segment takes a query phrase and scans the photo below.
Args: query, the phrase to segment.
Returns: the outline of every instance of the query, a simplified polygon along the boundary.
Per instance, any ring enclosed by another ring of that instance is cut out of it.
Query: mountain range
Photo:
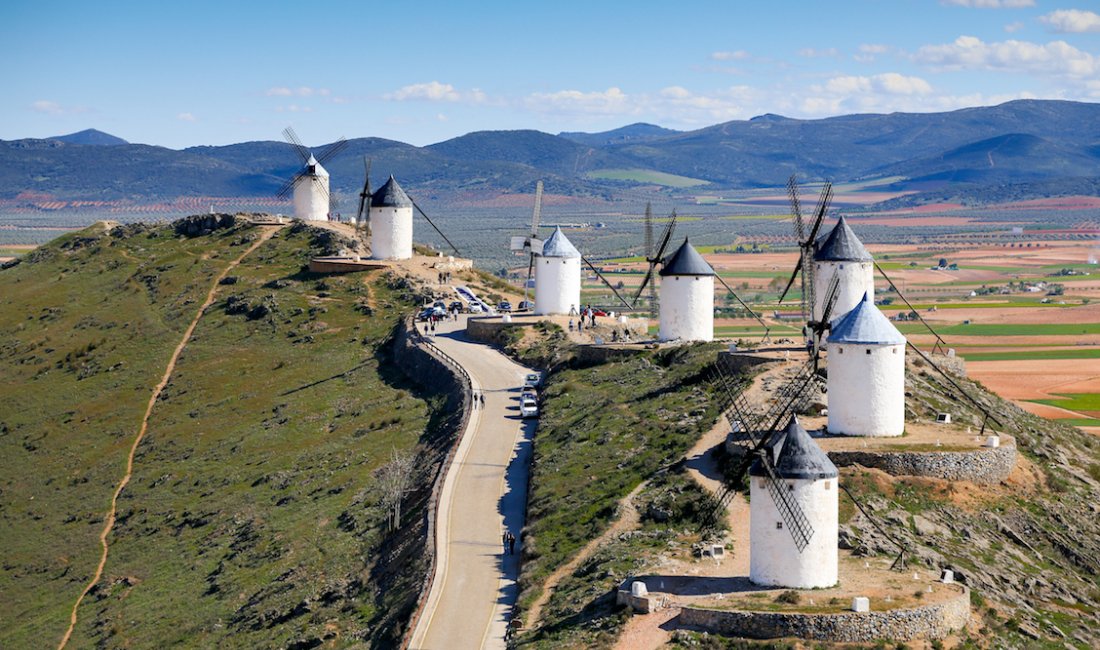
[[[998,200],[980,188],[1082,186],[1062,180],[1100,178],[1100,104],[1050,100],[1018,100],[999,105],[936,113],[859,114],[812,120],[795,119],[770,114],[689,131],[676,131],[649,124],[635,124],[602,133],[547,133],[531,130],[475,132],[423,147],[375,137],[356,138],[327,164],[335,190],[357,194],[362,183],[364,158],[371,159],[375,186],[390,173],[422,195],[442,197],[479,192],[487,196],[528,191],[542,178],[553,193],[610,198],[627,188],[665,184],[707,191],[781,186],[792,173],[804,180],[858,181],[890,178],[889,189],[926,191],[937,197],[956,189]],[[135,143],[91,129],[55,138],[0,141],[0,198],[11,199],[25,192],[44,193],[65,200],[167,199],[190,196],[269,197],[299,168],[295,151],[284,142],[264,141],[176,150]]]

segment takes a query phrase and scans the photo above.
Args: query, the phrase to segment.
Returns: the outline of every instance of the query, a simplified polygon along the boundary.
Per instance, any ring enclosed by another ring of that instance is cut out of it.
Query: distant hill
[[[781,186],[792,173],[804,180],[848,181],[901,176],[895,189],[938,189],[955,184],[992,186],[1100,176],[1100,104],[1042,100],[1023,100],[941,113],[858,114],[815,120],[795,119],[769,114],[683,133],[648,124],[635,124],[602,133],[564,133],[556,135],[530,130],[476,132],[424,147],[378,138],[355,138],[339,156],[326,163],[336,192],[357,194],[363,179],[363,158],[370,158],[376,185],[392,172],[412,191],[443,198],[458,195],[530,192],[539,178],[555,193],[613,198],[634,186],[662,184],[661,178],[683,177],[702,181],[706,189],[739,189]],[[10,198],[27,191],[51,193],[61,199],[205,196],[270,196],[297,168],[298,158],[288,144],[266,141],[215,147],[194,147],[179,151],[143,145],[96,147],[51,139],[0,141],[0,198]],[[676,189],[693,194],[698,189]]]
[[[48,139],[57,140],[71,144],[92,145],[103,145],[107,146],[116,145],[124,145],[129,144],[126,140],[110,134],[94,129],[87,129],[79,132],[66,135],[53,137]]]
[[[646,123],[636,123],[608,131],[595,133],[575,132],[560,132],[558,136],[578,143],[593,146],[600,146],[630,142],[639,142],[677,135],[682,132]]]

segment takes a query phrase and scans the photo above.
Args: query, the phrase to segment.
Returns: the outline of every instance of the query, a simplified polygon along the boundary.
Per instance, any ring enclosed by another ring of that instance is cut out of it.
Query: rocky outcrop
[[[189,215],[172,223],[173,231],[178,235],[189,237],[201,236],[210,234],[216,230],[233,228],[238,224],[238,220],[234,215],[226,214]]]

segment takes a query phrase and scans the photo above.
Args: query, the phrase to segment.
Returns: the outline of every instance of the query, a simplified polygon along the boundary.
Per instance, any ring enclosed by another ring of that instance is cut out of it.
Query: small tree
[[[381,504],[388,512],[388,521],[390,530],[395,530],[400,526],[403,498],[415,488],[417,471],[416,456],[409,451],[399,451],[393,447],[389,462],[381,467],[375,472]]]

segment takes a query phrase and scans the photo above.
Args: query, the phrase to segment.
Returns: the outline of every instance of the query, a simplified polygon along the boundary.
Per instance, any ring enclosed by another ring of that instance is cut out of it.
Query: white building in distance
[[[303,172],[294,180],[293,197],[294,218],[307,221],[327,221],[329,212],[329,174],[313,155],[310,155]]]
[[[838,469],[793,416],[786,429],[770,442],[765,451],[770,457],[778,478],[778,486],[805,515],[813,532],[806,547],[800,551],[769,490],[767,472],[758,458],[750,468],[750,581],[763,586],[803,589],[832,587],[838,581]]]
[[[574,313],[580,309],[581,281],[581,254],[562,232],[561,228],[557,227],[554,232],[543,244],[541,252],[536,253],[534,265],[535,289],[535,301],[534,314],[541,315]]]
[[[827,386],[828,408],[828,432],[836,434],[883,437],[900,436],[904,432],[905,394],[905,363],[906,339],[871,300],[867,293],[856,307],[834,322],[828,339],[828,373]]]
[[[371,228],[371,259],[386,260],[400,260],[411,259],[413,252],[413,205],[412,201],[391,175],[385,184],[371,195],[369,213]]]
[[[823,314],[828,291],[834,277],[839,277],[838,296],[831,313],[831,318],[842,316],[856,306],[865,293],[874,296],[874,267],[873,258],[846,222],[842,215],[838,222],[830,232],[818,241],[814,254],[814,289],[815,297],[811,319],[817,321]]]
[[[712,341],[714,337],[714,270],[685,238],[683,244],[669,257],[662,264],[659,292],[659,341]]]

